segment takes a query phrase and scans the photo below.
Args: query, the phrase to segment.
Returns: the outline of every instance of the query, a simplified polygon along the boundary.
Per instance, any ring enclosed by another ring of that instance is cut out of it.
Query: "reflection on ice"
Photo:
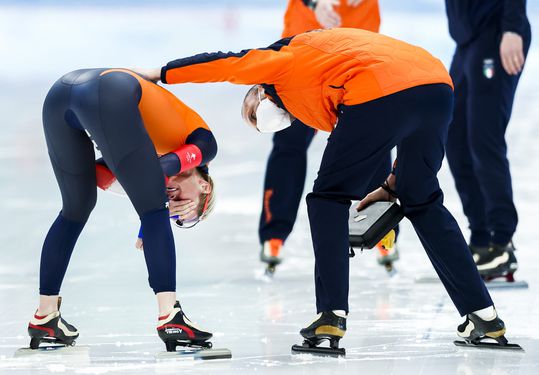
[[[198,110],[212,127],[220,145],[219,157],[210,165],[216,177],[219,205],[212,219],[190,231],[175,234],[178,257],[178,293],[189,316],[214,333],[213,346],[231,349],[232,360],[210,362],[155,359],[166,349],[155,333],[157,313],[148,283],[142,254],[133,247],[139,221],[128,201],[102,194],[76,249],[63,287],[64,303],[62,313],[81,331],[77,346],[62,351],[27,355],[17,349],[29,346],[25,328],[36,306],[39,254],[46,231],[60,208],[60,199],[45,149],[40,122],[41,103],[50,84],[64,72],[87,66],[152,66],[186,54],[216,49],[236,49],[269,44],[280,36],[281,8],[243,9],[177,7],[117,8],[27,8],[0,6],[0,58],[3,68],[0,74],[0,189],[1,229],[0,274],[0,373],[168,374],[189,373],[306,373],[310,375],[334,373],[397,374],[539,374],[539,332],[531,329],[539,319],[539,301],[534,286],[539,284],[539,256],[536,250],[537,185],[528,180],[537,174],[539,99],[532,77],[539,76],[539,64],[528,64],[519,90],[508,135],[515,194],[522,222],[515,240],[521,265],[517,278],[530,282],[530,289],[491,290],[497,306],[508,327],[507,338],[524,346],[526,353],[474,350],[453,346],[454,330],[461,320],[439,283],[416,283],[415,278],[433,271],[408,223],[403,223],[397,276],[390,279],[368,250],[351,260],[350,315],[347,334],[340,344],[348,350],[345,360],[290,354],[291,345],[300,343],[299,329],[314,317],[313,258],[304,204],[294,231],[284,250],[284,260],[272,279],[262,279],[263,266],[258,262],[259,245],[256,235],[265,159],[272,139],[245,129],[238,114],[245,88],[226,85],[185,85],[170,88],[184,101]],[[383,31],[422,45],[449,62],[452,51],[441,4],[418,14],[384,0]],[[462,219],[452,180],[445,167],[440,175],[448,207]],[[319,134],[311,147],[307,188],[311,187],[326,135]],[[539,59],[539,51],[532,45],[530,61]],[[430,32],[420,31],[419,24]]]

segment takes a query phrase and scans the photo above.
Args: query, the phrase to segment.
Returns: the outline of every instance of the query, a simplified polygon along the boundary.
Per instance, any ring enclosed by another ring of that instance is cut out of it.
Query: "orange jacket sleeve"
[[[237,84],[258,84],[265,83],[272,84],[282,82],[292,70],[294,55],[285,48],[289,41],[283,39],[266,48],[258,49],[244,50],[238,53],[228,52],[205,53],[172,61],[161,69],[161,82],[166,83],[193,83],[222,82],[226,81]]]

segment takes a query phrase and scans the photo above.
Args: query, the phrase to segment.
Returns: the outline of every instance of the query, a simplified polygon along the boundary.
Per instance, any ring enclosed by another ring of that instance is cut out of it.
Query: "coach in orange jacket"
[[[266,48],[247,50],[236,53],[206,53],[172,61],[162,68],[140,71],[168,84],[192,82],[197,83],[229,81],[238,84],[257,84],[246,96],[243,111],[244,118],[260,130],[276,130],[285,126],[289,115],[316,129],[331,132],[312,192],[306,197],[315,257],[316,304],[318,313],[332,313],[343,316],[348,312],[349,264],[348,222],[350,201],[365,194],[366,186],[384,157],[393,147],[397,145],[397,165],[394,174],[389,175],[384,186],[368,195],[363,203],[375,200],[389,200],[393,194],[399,198],[406,216],[410,220],[443,284],[461,315],[484,309],[492,309],[492,301],[479,274],[457,223],[443,204],[443,194],[438,183],[437,174],[444,156],[444,148],[453,105],[452,81],[443,64],[423,49],[386,36],[358,29],[332,29],[314,31],[283,39]]]

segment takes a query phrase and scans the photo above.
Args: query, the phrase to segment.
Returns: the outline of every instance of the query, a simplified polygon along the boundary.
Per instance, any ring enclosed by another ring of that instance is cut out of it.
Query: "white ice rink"
[[[231,348],[233,360],[207,361],[156,360],[156,355],[165,349],[155,332],[157,313],[142,254],[134,248],[139,222],[128,200],[99,192],[98,204],[76,246],[62,291],[62,314],[81,331],[76,347],[61,354],[49,353],[20,358],[13,355],[17,349],[28,345],[27,324],[37,306],[39,256],[45,234],[60,209],[60,195],[47,157],[40,119],[42,101],[50,85],[65,72],[83,67],[107,67],[158,66],[173,59],[199,52],[262,47],[279,38],[284,1],[256,8],[256,1],[246,0],[247,9],[230,0],[227,5],[177,5],[127,7],[24,6],[0,4],[0,373],[161,374],[193,373],[242,374],[288,373],[301,374],[539,374],[539,259],[537,233],[539,151],[539,45],[533,44],[517,96],[507,138],[520,224],[515,240],[520,267],[515,277],[530,282],[527,290],[492,290],[498,311],[508,327],[507,338],[524,346],[525,353],[456,348],[453,344],[456,326],[463,321],[439,284],[416,284],[413,278],[434,273],[409,223],[404,220],[400,240],[399,275],[391,280],[376,263],[375,254],[367,251],[351,260],[351,308],[347,334],[340,344],[347,349],[346,359],[290,355],[290,346],[301,341],[298,331],[314,317],[313,258],[305,206],[301,205],[298,222],[285,248],[285,261],[270,284],[255,277],[261,270],[257,230],[265,162],[272,140],[249,129],[240,121],[239,110],[245,88],[224,84],[171,86],[167,87],[200,113],[215,131],[220,153],[210,167],[218,188],[218,206],[212,218],[190,231],[175,230],[178,259],[178,294],[189,317],[215,334],[213,346]],[[442,0],[405,1],[382,0],[383,32],[422,46],[449,63],[453,47],[447,29]],[[446,195],[446,204],[465,229],[466,224],[446,165],[439,175]],[[319,134],[311,147],[306,191],[311,188],[327,134]],[[531,23],[539,24],[539,6],[528,0]]]

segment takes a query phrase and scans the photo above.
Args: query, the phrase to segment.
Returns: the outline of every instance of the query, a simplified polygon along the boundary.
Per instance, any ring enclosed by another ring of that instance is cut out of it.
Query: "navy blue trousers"
[[[127,73],[115,72],[100,76],[103,69],[89,69],[71,72],[56,82],[47,95],[43,109],[43,122],[48,151],[62,196],[62,210],[48,232],[42,249],[40,271],[40,295],[58,295],[59,291],[78,237],[96,203],[97,196],[96,187],[95,157],[92,140],[96,143],[106,163],[123,187],[140,217],[144,233],[144,253],[149,275],[149,282],[155,293],[176,290],[176,269],[174,241],[170,224],[164,177],[154,146],[144,127],[138,105],[142,93],[138,81]]]
[[[515,93],[520,76],[509,76],[502,67],[499,50],[501,35],[500,29],[496,26],[487,29],[468,45],[456,48],[450,71],[455,87],[455,104],[453,120],[450,126],[446,151],[448,160],[471,232],[470,243],[477,246],[486,246],[491,242],[504,245],[510,241],[517,227],[518,218],[513,199],[512,184],[505,139],[505,133],[510,117]],[[526,56],[530,43],[530,37],[524,39]]]
[[[447,133],[453,106],[453,91],[445,83],[415,87],[375,100],[355,106],[341,106],[338,125],[329,137],[312,193],[307,196],[308,211],[315,256],[316,307],[318,312],[338,309],[348,311],[349,272],[348,239],[348,223],[350,200],[356,197],[358,191],[364,191],[381,164],[385,162],[386,154],[397,145],[396,191],[406,216],[411,222],[434,267],[451,298],[461,315],[492,305],[492,301],[482,279],[479,275],[466,242],[455,220],[443,204],[443,194],[438,184],[437,173],[442,163]]]
[[[286,240],[293,228],[304,187],[307,167],[307,151],[316,132],[313,128],[307,126],[298,120],[295,120],[290,127],[274,134],[273,139],[273,147],[267,163],[264,186],[263,206],[259,223],[259,235],[260,243],[273,238]],[[360,199],[373,190],[379,187],[387,177],[391,169],[391,156],[389,151],[384,160],[368,185],[366,191],[357,193],[356,200]]]

